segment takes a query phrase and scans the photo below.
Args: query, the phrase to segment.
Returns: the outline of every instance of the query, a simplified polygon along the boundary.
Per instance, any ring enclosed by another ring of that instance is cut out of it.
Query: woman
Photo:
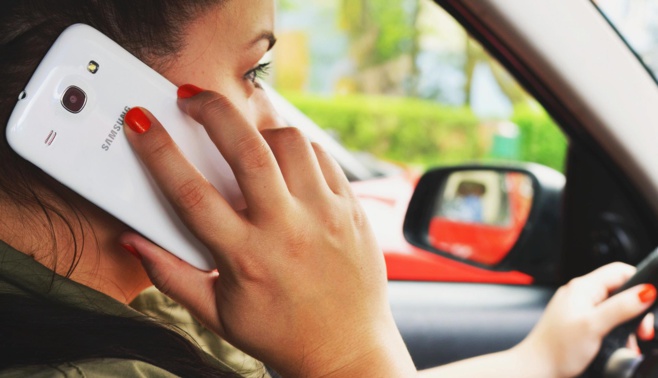
[[[203,124],[233,169],[246,199],[248,209],[236,213],[182,157],[160,123],[145,109],[135,107],[125,116],[127,138],[188,226],[211,249],[220,273],[200,272],[128,230],[126,226],[52,180],[11,152],[4,140],[0,146],[3,162],[0,174],[0,207],[4,215],[0,236],[8,245],[0,247],[0,366],[7,375],[55,375],[59,372],[84,375],[233,376],[235,370],[206,354],[173,331],[125,307],[151,283],[185,307],[209,329],[286,376],[412,376],[417,373],[392,319],[387,300],[384,262],[365,218],[337,164],[318,146],[310,143],[297,129],[283,128],[258,83],[262,57],[274,44],[272,0],[196,0],[86,1],[10,0],[0,5],[0,80],[5,87],[0,100],[0,113],[5,124],[19,93],[51,43],[64,28],[76,22],[88,23],[118,42],[179,86],[179,107]],[[572,376],[581,372],[596,352],[603,336],[614,326],[644,311],[657,296],[653,286],[636,287],[605,301],[608,295],[634,272],[632,267],[615,263],[562,287],[547,309],[547,313],[529,337],[512,350],[424,372],[458,376],[481,376],[492,371],[502,376]]]

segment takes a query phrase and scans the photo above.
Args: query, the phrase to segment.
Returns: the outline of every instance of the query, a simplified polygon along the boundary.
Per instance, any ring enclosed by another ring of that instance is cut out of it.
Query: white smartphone
[[[208,270],[215,269],[214,261],[208,251],[181,222],[131,148],[122,129],[125,114],[132,106],[142,106],[149,110],[160,120],[187,158],[218,190],[234,208],[244,208],[244,201],[231,169],[209,138],[202,126],[180,111],[177,105],[176,86],[97,30],[87,25],[77,24],[66,29],[56,41],[40,64],[22,93],[8,123],[7,138],[10,145],[17,153],[40,168],[54,178],[89,200],[154,242],[197,268]]]

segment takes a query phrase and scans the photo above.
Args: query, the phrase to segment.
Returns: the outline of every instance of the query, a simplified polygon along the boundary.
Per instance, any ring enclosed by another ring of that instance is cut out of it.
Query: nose
[[[251,99],[252,114],[255,114],[255,122],[258,130],[270,129],[275,128],[286,127],[286,121],[278,113],[264,91],[262,90],[258,90]]]

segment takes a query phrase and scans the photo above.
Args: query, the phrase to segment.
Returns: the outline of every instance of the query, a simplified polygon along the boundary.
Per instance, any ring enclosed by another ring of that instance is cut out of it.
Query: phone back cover
[[[207,250],[182,223],[153,182],[126,140],[123,130],[123,116],[130,107],[141,106],[150,110],[162,123],[186,156],[235,208],[243,207],[243,199],[231,170],[202,127],[178,109],[175,86],[101,33],[88,26],[78,24],[70,27],[62,34],[47,54],[25,89],[26,97],[19,101],[10,119],[7,131],[8,141],[15,151],[61,182],[164,248],[198,268],[207,270],[215,268],[214,262]],[[87,96],[87,103],[79,114],[70,113],[61,104],[62,93],[72,84],[84,90]],[[91,74],[87,68],[89,61],[98,62],[98,73]]]

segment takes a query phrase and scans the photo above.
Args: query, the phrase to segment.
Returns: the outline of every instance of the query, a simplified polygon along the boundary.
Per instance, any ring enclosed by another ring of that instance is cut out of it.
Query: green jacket
[[[266,377],[267,373],[261,363],[241,352],[202,326],[182,307],[154,288],[148,289],[139,295],[129,307],[104,294],[54,273],[28,256],[0,241],[0,293],[41,297],[46,296],[50,299],[80,308],[117,316],[148,316],[176,326],[184,331],[206,352],[217,359],[217,365],[225,367],[230,371],[238,371],[248,377]],[[171,377],[175,375],[156,366],[141,361],[117,359],[93,359],[84,361],[74,361],[58,366],[36,366],[0,371],[0,377]]]

